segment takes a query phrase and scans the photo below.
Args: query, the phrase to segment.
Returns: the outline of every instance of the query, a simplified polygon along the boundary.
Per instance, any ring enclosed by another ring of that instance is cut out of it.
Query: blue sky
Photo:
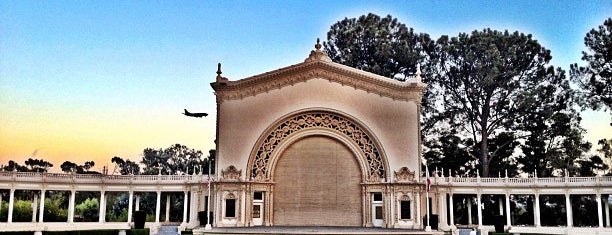
[[[424,1],[0,1],[0,165],[14,159],[21,163],[35,152],[35,157],[50,159],[58,167],[65,159],[79,163],[95,159],[97,168],[109,164],[114,155],[138,160],[145,147],[164,148],[176,143],[206,151],[213,147],[215,101],[209,83],[214,80],[217,62],[223,63],[223,75],[235,80],[304,61],[318,37],[324,40],[330,25],[346,17],[352,18],[371,12],[382,16],[390,14],[418,32],[429,33],[435,40],[441,35],[455,36],[459,33],[488,28],[529,33],[553,54],[552,64],[568,70],[571,63],[580,62],[584,34],[612,15],[612,1],[443,1]],[[588,139],[612,138],[608,113],[585,111],[583,125],[589,132]],[[182,108],[214,114],[205,119],[190,119],[180,115]]]

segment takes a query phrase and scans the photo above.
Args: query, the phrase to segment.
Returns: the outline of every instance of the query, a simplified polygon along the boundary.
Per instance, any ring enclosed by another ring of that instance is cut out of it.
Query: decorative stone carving
[[[414,182],[415,178],[415,173],[414,171],[410,171],[407,167],[403,167],[398,170],[394,172],[396,182]]]
[[[274,150],[290,135],[299,131],[311,129],[329,129],[344,135],[354,142],[360,149],[368,166],[368,172],[363,173],[369,176],[369,181],[375,181],[379,182],[381,178],[385,178],[385,169],[381,154],[372,137],[358,125],[350,120],[339,115],[320,111],[310,111],[312,112],[301,113],[288,118],[283,122],[274,127],[267,135],[257,150],[253,159],[252,166],[251,178],[256,181],[261,181],[268,180],[270,168],[270,159]]]
[[[231,165],[224,170],[222,170],[222,179],[225,181],[240,181],[241,174],[241,170],[237,170],[235,166]]]

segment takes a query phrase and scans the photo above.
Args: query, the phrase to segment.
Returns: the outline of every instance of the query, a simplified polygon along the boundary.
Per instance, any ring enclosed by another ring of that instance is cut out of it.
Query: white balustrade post
[[[101,193],[100,197],[100,201],[99,205],[100,209],[99,214],[99,222],[103,223],[104,222],[105,222],[106,203],[105,191],[103,190],[99,192]]]
[[[541,216],[540,209],[540,204],[539,197],[539,193],[536,193],[535,196],[534,207],[533,205],[534,211],[534,223],[536,227],[540,227],[541,225],[541,221],[540,214]]]
[[[472,203],[471,199],[473,198],[469,197],[467,201],[468,220],[468,225],[472,225],[473,224],[472,217]]]
[[[510,202],[510,195],[511,194],[507,193],[505,195],[505,199],[506,205],[505,203],[506,211],[506,223],[507,227],[510,227],[511,225],[511,219]]]
[[[479,192],[477,195],[477,209],[478,223],[478,227],[481,228],[482,228],[483,224],[482,223],[482,210],[481,195]]]
[[[603,228],[603,214],[602,209],[601,194],[597,193],[599,194],[596,194],[597,207],[598,211],[598,219],[599,227],[602,228]]]
[[[131,189],[129,192],[128,210],[127,221],[127,223],[131,223],[132,222],[133,206],[133,201],[134,193]]]
[[[573,216],[571,202],[570,195],[569,193],[565,193],[566,201],[566,210],[567,222],[567,226],[568,228],[573,226]]]
[[[169,222],[170,208],[170,194],[167,194],[166,198],[166,202],[165,217],[165,222]]]
[[[33,197],[33,199],[31,203],[32,215],[31,222],[36,222],[36,220],[38,209],[38,194],[34,194]]]
[[[7,219],[7,223],[12,223],[12,219],[14,203],[14,195],[15,189],[11,189],[10,192],[9,199],[9,203]]]
[[[70,195],[68,209],[68,222],[73,224],[74,220],[75,200],[75,198],[76,190],[71,190],[70,193],[71,193]]]
[[[42,189],[41,191],[40,202],[39,219],[39,223],[43,223],[44,221],[44,209],[45,193],[45,189]]]
[[[155,223],[159,223],[160,221],[160,215],[161,199],[161,191],[158,190],[157,192],[156,207]]]
[[[184,191],[184,195],[183,216],[183,224],[186,224],[187,222],[188,201],[188,191]]]

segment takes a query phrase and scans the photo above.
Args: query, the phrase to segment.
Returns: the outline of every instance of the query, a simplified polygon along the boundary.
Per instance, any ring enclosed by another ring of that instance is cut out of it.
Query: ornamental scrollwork
[[[407,167],[403,167],[399,169],[399,171],[394,172],[396,182],[414,182],[415,178],[415,173],[414,171],[410,171]]]
[[[227,169],[222,170],[222,179],[226,181],[240,181],[241,171],[242,170],[237,170],[237,168],[235,166],[231,165],[226,168]]]
[[[381,154],[372,137],[355,123],[339,115],[323,112],[310,112],[296,115],[275,126],[268,134],[260,145],[256,152],[252,166],[251,178],[256,181],[262,181],[269,180],[270,162],[273,151],[290,135],[297,132],[314,128],[321,129],[330,129],[342,133],[357,145],[361,151],[369,168],[367,174],[369,177],[368,181],[378,181],[384,178],[385,174],[384,163],[382,159]]]

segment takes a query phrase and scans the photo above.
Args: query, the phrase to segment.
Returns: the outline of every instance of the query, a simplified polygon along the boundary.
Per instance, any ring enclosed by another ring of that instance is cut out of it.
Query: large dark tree
[[[516,32],[512,33],[487,29],[480,31],[474,31],[470,34],[462,33],[455,37],[442,36],[438,41],[438,61],[435,76],[430,85],[442,92],[441,101],[436,107],[441,114],[437,120],[456,132],[470,139],[475,145],[466,147],[473,149],[478,158],[483,176],[489,176],[491,163],[510,157],[514,149],[508,146],[517,146],[516,140],[526,138],[532,134],[529,129],[531,122],[541,121],[548,125],[552,124],[549,116],[566,108],[567,101],[570,97],[568,82],[561,70],[556,70],[548,64],[551,58],[550,52],[529,35]]]
[[[357,18],[347,18],[332,25],[327,35],[327,42],[324,42],[324,48],[328,55],[333,61],[390,78],[401,80],[406,80],[416,72],[416,64],[421,62],[424,67],[430,53],[434,48],[434,43],[426,33],[415,33],[413,29],[408,27],[389,15],[384,18],[371,13]]]
[[[584,39],[584,43],[590,52],[583,52],[582,60],[586,62],[586,66],[579,66],[576,64],[571,65],[571,75],[575,81],[579,84],[581,91],[580,95],[584,105],[596,110],[601,108],[612,111],[612,18],[608,18],[603,24],[587,33]]]

